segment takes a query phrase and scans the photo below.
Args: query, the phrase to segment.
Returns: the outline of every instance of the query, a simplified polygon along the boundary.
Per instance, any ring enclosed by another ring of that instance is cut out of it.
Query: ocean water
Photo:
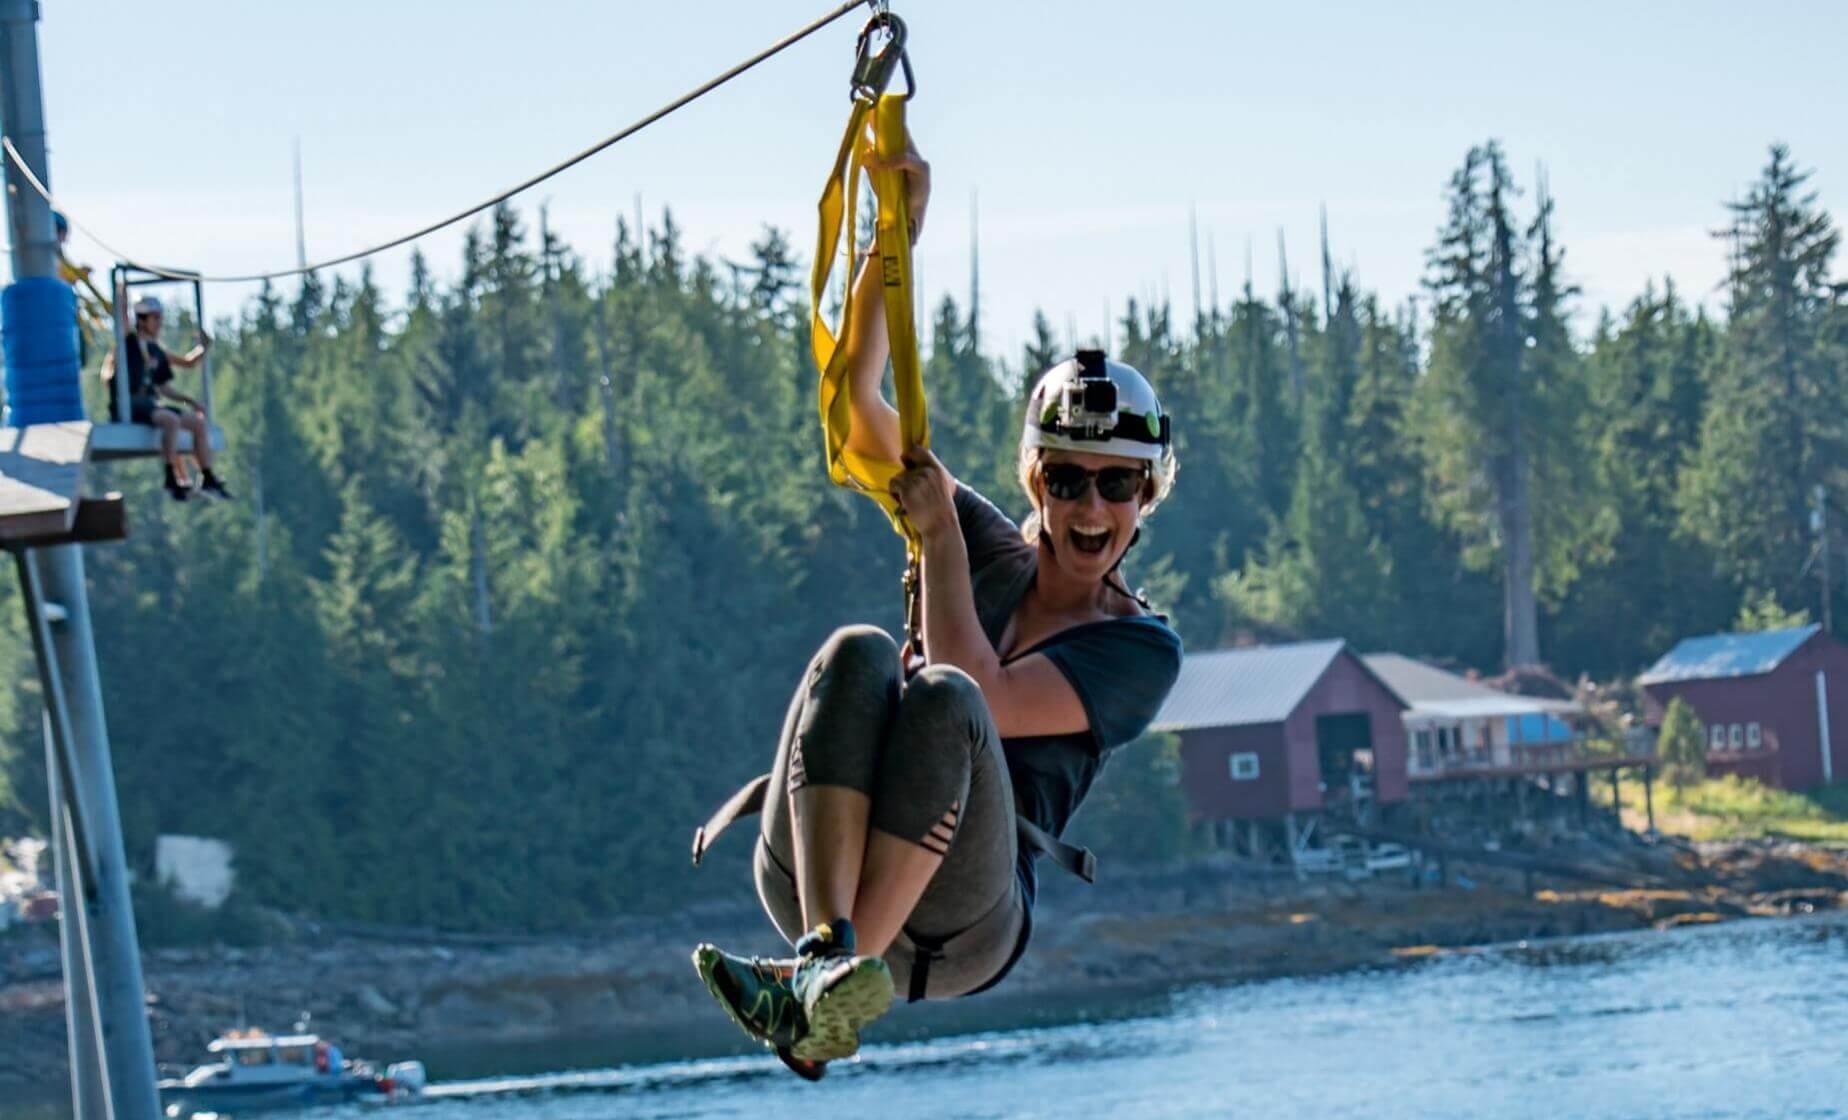
[[[817,1084],[801,1082],[764,1054],[542,1075],[441,1082],[413,1113],[423,1120],[613,1120],[617,1118],[918,1117],[1164,1118],[1169,1117],[1544,1118],[1848,1118],[1848,915],[1820,915],[1508,946],[1436,957],[1400,968],[1175,991],[1125,1016],[871,1047]],[[302,1114],[320,1120],[350,1120],[371,1110],[352,1107]]]

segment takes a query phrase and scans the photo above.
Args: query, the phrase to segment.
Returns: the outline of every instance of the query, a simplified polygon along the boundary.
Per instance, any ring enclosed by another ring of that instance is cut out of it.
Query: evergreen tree
[[[1814,544],[1808,525],[1808,503],[1816,485],[1841,494],[1844,477],[1844,361],[1848,359],[1838,327],[1840,292],[1829,271],[1840,236],[1785,147],[1774,146],[1761,176],[1744,200],[1730,205],[1733,223],[1725,233],[1735,253],[1728,285],[1728,323],[1714,366],[1698,452],[1682,479],[1681,510],[1686,532],[1712,549],[1719,572],[1736,586],[1771,588],[1782,594],[1800,594],[1798,584]]]
[[[1581,454],[1572,412],[1582,403],[1576,360],[1565,331],[1559,257],[1550,235],[1551,199],[1543,196],[1534,224],[1523,232],[1511,209],[1517,192],[1499,146],[1492,142],[1472,149],[1450,183],[1449,216],[1430,255],[1428,285],[1434,301],[1430,367],[1420,389],[1415,429],[1426,459],[1433,496],[1449,525],[1463,536],[1470,562],[1499,569],[1503,596],[1505,665],[1539,664],[1539,591],[1544,582],[1556,595],[1570,583],[1584,542],[1569,480]]]

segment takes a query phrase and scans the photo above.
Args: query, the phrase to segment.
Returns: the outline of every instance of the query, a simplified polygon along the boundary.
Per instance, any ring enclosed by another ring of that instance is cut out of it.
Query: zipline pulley
[[[883,8],[871,18],[859,33],[856,50],[856,61],[850,85],[852,100],[871,103],[884,93],[895,73],[902,69],[906,83],[905,101],[916,93],[916,81],[906,49],[907,30],[903,20]],[[885,41],[876,49],[872,46],[875,33],[885,32]]]

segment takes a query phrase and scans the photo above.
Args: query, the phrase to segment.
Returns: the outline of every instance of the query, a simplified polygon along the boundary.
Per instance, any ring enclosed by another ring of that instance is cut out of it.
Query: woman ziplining
[[[908,445],[901,428],[923,431],[920,393],[915,417],[887,402],[880,387],[888,356],[911,339],[908,297],[886,298],[909,282],[909,252],[887,253],[885,203],[908,197],[909,236],[920,229],[929,193],[929,168],[908,143],[896,153],[861,146],[854,163],[902,181],[902,191],[883,190],[878,255],[865,258],[851,282],[839,355],[845,406],[831,413],[824,362],[824,417],[830,421],[830,464],[861,480],[890,464],[888,497],[922,567],[918,626],[904,650],[877,627],[849,626],[835,632],[810,662],[791,702],[770,773],[743,789],[695,837],[695,860],[733,818],[762,810],[753,864],[757,892],[775,927],[796,949],[790,959],[743,958],[702,943],[693,954],[700,977],[731,1018],[804,1077],[821,1077],[827,1062],[855,1054],[861,1029],[884,1013],[899,989],[912,1000],[970,995],[996,985],[1022,956],[1030,935],[1039,854],[1090,878],[1090,856],[1058,840],[1109,754],[1143,733],[1177,678],[1182,655],[1179,637],[1125,583],[1117,570],[1146,516],[1167,494],[1176,471],[1168,418],[1140,372],[1087,350],[1043,373],[1029,399],[1018,452],[1018,477],[1032,510],[1022,528],[952,476],[920,440]],[[823,246],[830,251],[829,209],[824,195]],[[848,144],[865,144],[851,123]],[[907,379],[894,361],[902,399]]]

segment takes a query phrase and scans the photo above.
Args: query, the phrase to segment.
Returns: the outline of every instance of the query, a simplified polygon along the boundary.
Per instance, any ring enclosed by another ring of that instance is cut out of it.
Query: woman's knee
[[[907,686],[904,703],[908,707],[916,707],[930,713],[958,719],[973,719],[984,722],[991,717],[981,688],[969,674],[953,666],[939,664],[925,667],[914,676]]]
[[[842,627],[833,632],[824,644],[816,659],[819,666],[834,671],[888,678],[898,676],[901,667],[898,647],[889,634],[876,626],[857,624]]]

